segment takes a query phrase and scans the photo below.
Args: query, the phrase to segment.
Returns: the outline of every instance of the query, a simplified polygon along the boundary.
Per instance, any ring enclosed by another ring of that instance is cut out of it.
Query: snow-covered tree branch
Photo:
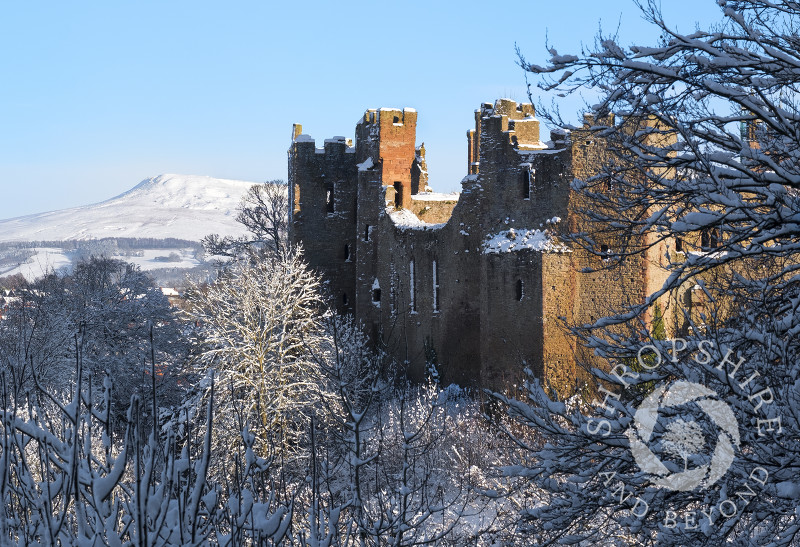
[[[578,55],[562,54],[552,47],[548,64],[536,65],[520,55],[522,68],[539,76],[540,88],[565,94],[589,87],[600,94],[599,102],[588,110],[583,126],[570,126],[543,108],[538,112],[576,135],[583,133],[606,150],[604,164],[594,166],[596,174],[573,181],[578,232],[565,235],[573,245],[599,256],[601,242],[614,241],[614,253],[596,267],[611,268],[642,258],[663,264],[665,276],[643,300],[589,325],[573,325],[573,332],[589,350],[596,384],[587,390],[584,401],[568,405],[552,402],[538,384],[530,383],[531,402],[501,398],[518,421],[546,433],[547,445],[530,447],[531,460],[506,470],[510,476],[529,479],[549,493],[549,498],[533,511],[520,512],[520,523],[544,542],[692,545],[789,545],[798,542],[800,444],[798,344],[800,289],[800,105],[797,92],[800,81],[800,4],[789,1],[718,1],[722,21],[714,28],[682,35],[663,20],[656,1],[640,2],[639,7],[660,36],[656,44],[622,47],[614,37],[602,36]],[[652,319],[657,305],[668,305],[670,314],[669,341],[655,332]],[[695,483],[687,477],[705,473],[714,468],[720,473]],[[638,352],[649,344],[646,359]]]

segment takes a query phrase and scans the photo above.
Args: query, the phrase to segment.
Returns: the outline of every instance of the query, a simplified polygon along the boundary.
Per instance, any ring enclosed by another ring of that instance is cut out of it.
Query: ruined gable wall
[[[613,265],[611,269],[578,276],[581,287],[579,294],[582,312],[578,317],[587,322],[619,310],[623,306],[642,304],[648,296],[661,288],[668,275],[667,266],[668,242],[658,241],[657,234],[632,235],[626,243],[633,249],[646,248],[644,252],[628,258],[617,264],[613,257],[615,252],[623,248],[623,243],[600,229],[592,235],[598,246],[606,245],[612,258],[604,262],[603,257],[591,256],[585,252],[577,252],[575,256],[575,270],[580,271],[586,267],[598,268]],[[587,180],[600,172],[600,167],[611,159],[607,143],[588,130],[595,121],[587,115],[583,129],[571,132],[575,178]],[[675,295],[665,295],[659,302],[664,317],[674,317],[680,302]],[[614,194],[622,190],[603,180],[592,181],[594,191],[607,193],[613,198]],[[662,146],[674,143],[674,135],[668,134],[655,137],[651,135],[648,139],[660,138]],[[572,228],[575,230],[596,230],[596,226],[585,222]],[[644,315],[643,319],[648,325],[654,320],[651,308]],[[675,333],[676,321],[670,319],[667,325],[668,333]],[[635,123],[631,131],[642,127],[641,123],[652,126],[653,122],[647,120]],[[576,214],[572,219],[573,224],[581,223]]]
[[[372,336],[373,340],[377,343],[380,323],[380,317],[372,307],[371,284],[377,275],[378,257],[378,250],[383,243],[378,225],[384,208],[385,188],[380,183],[380,167],[376,166],[366,170],[360,170],[357,175],[357,188],[358,194],[356,224],[356,258],[355,285],[356,295],[354,313],[356,320],[362,323],[367,332]]]
[[[417,112],[411,108],[399,109],[384,108],[377,110],[368,110],[360,121],[356,128],[357,148],[357,155],[359,163],[371,157],[380,171],[380,184],[387,186],[385,200],[395,204],[395,192],[399,190],[398,203],[405,207],[410,205],[412,190],[412,177],[418,188],[421,180],[427,182],[427,172],[422,173],[423,162],[417,160],[417,152],[415,146]]]
[[[613,256],[623,247],[622,242],[606,231],[603,226],[589,222],[580,215],[580,208],[596,206],[586,203],[578,192],[573,194],[568,223],[570,232],[589,232],[599,251],[607,247],[608,259],[575,246],[571,255],[574,301],[571,311],[574,325],[591,324],[599,319],[622,311],[624,307],[641,303],[646,296],[648,275],[653,265],[642,255],[627,257],[619,263]],[[592,186],[593,191],[613,194],[617,189],[604,180],[591,180],[610,159],[607,144],[589,131],[594,121],[587,117],[584,128],[572,131],[570,136],[572,169],[575,179],[586,182]],[[603,366],[592,353],[577,346],[572,360],[591,366]],[[584,381],[589,381],[588,377],[584,373]],[[586,269],[597,270],[585,273]],[[621,327],[617,331],[621,332],[625,329]]]
[[[543,342],[541,369],[534,368],[533,372],[542,379],[544,384],[560,393],[570,393],[582,380],[582,372],[576,364],[576,341],[568,332],[568,325],[573,325],[575,306],[578,296],[572,253],[547,253],[542,256],[541,281],[542,319],[541,335]]]
[[[474,181],[486,189],[481,201],[481,223],[485,226],[484,233],[489,234],[492,229],[510,225],[528,228],[544,227],[547,220],[555,216],[565,217],[569,198],[569,184],[571,177],[569,170],[569,152],[563,149],[547,149],[539,139],[539,123],[530,104],[518,104],[508,100],[499,100],[495,106],[484,104],[479,114],[478,125],[475,133],[480,136],[479,150],[479,170]]]
[[[403,186],[403,193],[404,203],[407,203],[411,193],[411,174],[416,155],[415,142],[417,112],[407,108],[402,110],[385,108],[378,111],[379,137],[379,155],[382,165],[382,178],[384,185],[392,186],[394,182],[400,182]]]
[[[542,252],[530,250],[509,253],[481,255],[481,335],[483,342],[481,348],[481,385],[494,389],[506,389],[521,385],[523,369],[527,367],[540,377],[543,371],[542,363],[545,340],[543,333],[542,298]]]

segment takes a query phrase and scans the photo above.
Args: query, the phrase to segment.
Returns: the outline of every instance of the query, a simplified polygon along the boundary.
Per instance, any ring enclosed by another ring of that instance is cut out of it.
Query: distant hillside
[[[239,235],[244,233],[243,227],[235,220],[237,206],[242,196],[254,182],[220,179],[204,176],[166,174],[144,180],[132,189],[116,197],[96,204],[56,211],[36,214],[0,221],[0,242],[60,241],[111,238],[170,238],[197,241],[209,233]]]
[[[236,236],[244,234],[245,230],[236,220],[236,209],[244,193],[255,183],[202,176],[172,175],[167,174],[147,179],[117,197],[92,205],[14,218],[0,221],[0,277],[21,274],[30,281],[52,270],[71,269],[76,261],[92,255],[103,255],[131,262],[152,273],[163,286],[178,286],[188,277],[205,279],[214,268],[207,262],[199,242],[205,236],[211,233]]]

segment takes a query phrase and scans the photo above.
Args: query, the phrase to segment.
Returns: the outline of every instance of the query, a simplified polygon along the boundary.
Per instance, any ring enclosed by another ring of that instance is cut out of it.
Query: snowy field
[[[10,276],[18,274],[22,274],[26,279],[30,281],[42,276],[48,272],[55,271],[70,267],[72,262],[68,252],[62,249],[53,247],[37,247],[33,249],[34,255],[29,258],[25,262],[14,265],[0,267],[0,277]]]
[[[76,251],[62,249],[54,247],[38,247],[31,249],[35,254],[25,262],[15,265],[0,267],[0,277],[22,274],[27,280],[31,281],[50,272],[70,270],[74,261],[78,254]],[[192,248],[180,248],[168,249],[144,249],[140,251],[141,256],[133,256],[125,254],[115,255],[111,257],[135,264],[143,271],[150,271],[167,268],[176,269],[191,269],[196,268],[205,264],[195,257],[196,250]]]

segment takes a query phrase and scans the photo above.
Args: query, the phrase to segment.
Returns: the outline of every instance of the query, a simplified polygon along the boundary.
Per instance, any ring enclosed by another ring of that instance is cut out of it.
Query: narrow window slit
[[[439,295],[438,272],[438,265],[436,259],[432,263],[433,294],[433,309],[434,313],[439,311]]]
[[[333,185],[329,185],[326,190],[326,210],[328,214],[335,213],[334,189]]]
[[[417,309],[416,297],[415,274],[415,265],[412,259],[409,264],[409,277],[410,299],[410,307],[412,313],[416,313]]]

